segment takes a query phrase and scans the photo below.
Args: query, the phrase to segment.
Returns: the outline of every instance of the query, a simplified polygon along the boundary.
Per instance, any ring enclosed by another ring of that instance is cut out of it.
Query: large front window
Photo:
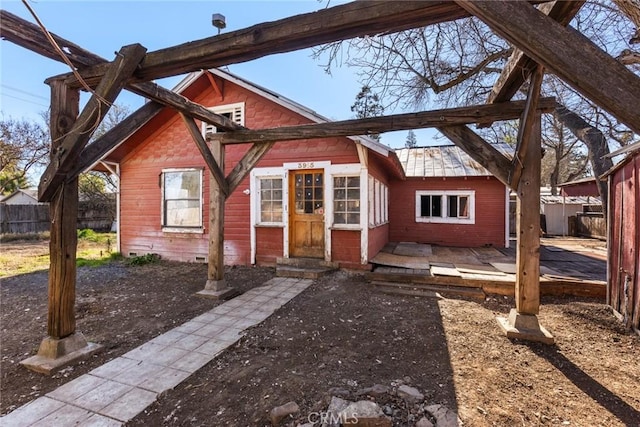
[[[475,221],[475,207],[474,203],[475,191],[416,191],[416,222],[451,223],[456,223],[473,224]]]
[[[360,225],[360,176],[338,176],[333,178],[334,194],[334,225]]]
[[[202,228],[202,169],[176,169],[162,171],[162,194],[163,198],[162,221],[162,226],[168,228],[182,228],[189,229]]]

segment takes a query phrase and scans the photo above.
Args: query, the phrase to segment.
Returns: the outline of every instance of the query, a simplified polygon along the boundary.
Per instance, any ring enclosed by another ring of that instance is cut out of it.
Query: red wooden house
[[[607,300],[613,309],[621,318],[627,327],[632,327],[640,334],[640,250],[640,182],[640,143],[636,143],[610,154],[612,155],[627,153],[626,157],[604,175],[608,180],[609,196],[608,217],[608,283]]]
[[[279,257],[311,257],[339,263],[343,267],[362,268],[391,240],[467,245],[505,245],[504,187],[492,178],[465,175],[459,183],[453,179],[433,181],[434,188],[423,186],[428,182],[412,177],[407,179],[396,153],[388,147],[368,137],[340,137],[276,143],[225,202],[224,246],[225,263],[233,265],[274,264]],[[116,165],[120,176],[119,203],[119,249],[126,257],[155,252],[166,259],[191,262],[206,262],[208,255],[208,212],[209,174],[201,156],[179,115],[171,109],[163,109],[136,132],[121,142],[103,161]],[[231,74],[217,69],[190,74],[175,90],[190,99],[251,129],[269,128],[328,121],[320,115],[292,101]],[[456,185],[463,185],[458,196],[459,212],[471,215],[465,220],[460,215],[456,221],[427,221],[424,216],[405,218],[404,213],[415,213],[416,191],[429,190],[447,191],[444,201],[451,200]],[[230,171],[248,149],[247,144],[225,146],[225,174]],[[413,229],[401,228],[409,221],[417,224]],[[215,132],[214,128],[202,126],[203,133]]]

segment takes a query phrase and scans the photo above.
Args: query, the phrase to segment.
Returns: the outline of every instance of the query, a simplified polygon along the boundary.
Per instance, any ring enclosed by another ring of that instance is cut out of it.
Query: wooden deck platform
[[[514,296],[515,289],[515,249],[475,248],[457,248],[415,244],[390,243],[371,262],[375,268],[366,276],[374,287],[384,292],[411,295],[458,297],[483,300],[487,294]],[[603,259],[601,251],[585,249],[579,251],[569,250],[580,246],[574,241],[564,247],[555,243],[563,243],[555,240],[550,243],[547,238],[541,248],[541,266],[540,289],[541,295],[569,295],[599,298],[606,298],[606,258]],[[400,246],[401,252],[395,249]]]

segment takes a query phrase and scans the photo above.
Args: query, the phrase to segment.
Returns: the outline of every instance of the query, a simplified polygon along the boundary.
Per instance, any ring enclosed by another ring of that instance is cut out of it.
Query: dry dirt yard
[[[640,337],[623,329],[602,301],[567,298],[543,299],[540,321],[556,336],[556,346],[510,341],[501,335],[494,316],[507,314],[514,300],[502,297],[489,298],[484,302],[387,295],[371,290],[361,276],[339,272],[319,280],[261,324],[249,329],[241,340],[133,419],[128,425],[237,426],[268,426],[270,409],[294,400],[301,410],[284,425],[306,423],[310,415],[325,410],[333,394],[350,400],[373,399],[394,416],[394,426],[412,426],[427,404],[442,404],[458,413],[465,426],[563,425],[580,426],[640,426]],[[35,352],[46,332],[47,272],[39,272],[1,279],[1,411],[2,415],[219,304],[193,295],[205,285],[206,265],[163,262],[158,264],[135,267],[116,262],[98,268],[79,268],[77,292],[78,329],[91,341],[104,344],[104,350],[92,358],[51,377],[29,372],[17,363]],[[229,268],[226,273],[231,284],[245,291],[262,283],[275,275],[272,268]],[[424,403],[408,404],[389,393],[373,397],[358,392],[379,383],[394,388],[403,383],[419,389],[425,396]]]

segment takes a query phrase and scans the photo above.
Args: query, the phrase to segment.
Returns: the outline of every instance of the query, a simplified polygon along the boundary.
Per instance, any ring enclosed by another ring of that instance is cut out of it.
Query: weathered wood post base
[[[228,285],[224,279],[220,280],[207,280],[207,281],[203,290],[196,293],[197,296],[218,300],[224,300],[232,298],[240,294],[240,292],[236,289],[228,286]]]
[[[218,300],[231,299],[239,294],[239,290],[229,287],[224,278],[224,216],[226,195],[222,185],[226,185],[223,180],[216,179],[212,170],[209,179],[210,184],[209,201],[209,243],[208,266],[208,279],[203,290],[196,293],[197,296]],[[224,146],[218,141],[211,141],[211,153],[217,165],[211,165],[216,168],[224,172]],[[193,132],[192,136],[197,139],[199,136],[198,132]]]
[[[29,369],[43,374],[50,375],[64,368],[88,357],[102,349],[102,345],[87,342],[83,334],[79,332],[75,333],[64,338],[58,339],[51,337],[44,338],[40,345],[37,355],[27,358],[19,363]]]
[[[518,313],[517,309],[513,308],[510,312],[508,318],[501,317],[497,317],[498,324],[505,333],[508,338],[539,342],[547,344],[554,344],[554,337],[543,327],[539,324],[537,316],[532,314]]]

